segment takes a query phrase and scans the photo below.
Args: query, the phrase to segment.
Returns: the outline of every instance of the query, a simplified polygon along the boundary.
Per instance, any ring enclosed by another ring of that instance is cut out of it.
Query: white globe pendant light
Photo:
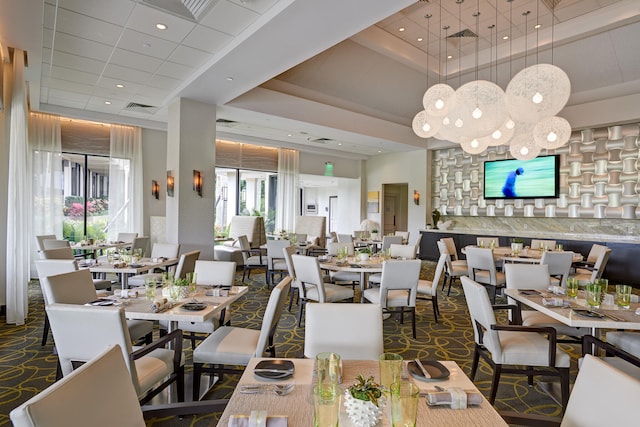
[[[505,121],[507,117],[507,112],[504,100],[504,92],[497,84],[484,80],[475,80],[465,84],[456,90],[456,106],[459,112],[460,117],[464,124],[460,134],[475,138],[488,136],[501,126]]]
[[[426,111],[430,116],[439,117],[445,116],[449,110],[455,105],[455,92],[453,88],[446,84],[439,83],[429,88],[425,93],[423,97],[423,105]]]
[[[536,143],[543,148],[548,149],[556,149],[566,144],[569,140],[571,133],[571,126],[566,119],[556,116],[552,116],[542,120],[536,124],[533,130],[533,136]]]
[[[412,124],[413,131],[417,135],[422,138],[428,138],[434,136],[439,131],[441,124],[441,118],[430,118],[424,109],[415,115]]]
[[[466,152],[470,154],[479,154],[483,152],[487,149],[488,145],[486,138],[477,138],[461,137],[461,142],[460,142],[462,149]]]
[[[510,142],[510,152],[513,157],[520,160],[529,160],[537,157],[541,150],[541,148],[535,142],[532,135],[531,126],[524,126],[521,132],[517,131]]]
[[[490,134],[487,138],[489,146],[498,146],[507,144],[513,136],[515,132],[515,122],[508,116],[506,121],[497,129]]]

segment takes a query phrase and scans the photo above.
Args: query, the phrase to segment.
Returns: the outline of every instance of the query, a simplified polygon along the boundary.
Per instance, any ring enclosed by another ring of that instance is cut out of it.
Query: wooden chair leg
[[[497,393],[497,389],[499,382],[499,378],[500,380],[502,366],[498,364],[494,365],[494,370],[492,380],[490,396],[489,401],[492,405],[496,402],[495,401]]]
[[[199,363],[194,363],[193,365],[192,398],[194,402],[200,400],[200,387],[202,370],[203,364]]]
[[[435,323],[438,323],[438,314],[439,310],[437,302],[437,295],[436,297],[435,295],[431,297],[432,306],[434,315],[434,319]]]
[[[473,381],[475,377],[477,370],[479,362],[479,358],[480,356],[479,351],[476,344],[476,347],[474,351],[474,352],[472,364],[472,367],[470,375],[470,379]]]
[[[45,311],[45,317],[44,322],[42,339],[41,346],[45,346],[47,342],[49,333],[50,325],[48,317]]]

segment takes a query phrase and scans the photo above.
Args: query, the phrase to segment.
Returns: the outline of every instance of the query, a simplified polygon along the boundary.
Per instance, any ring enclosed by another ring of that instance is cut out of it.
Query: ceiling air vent
[[[479,36],[469,29],[465,29],[463,30],[458,32],[454,34],[448,36],[447,38],[476,38]]]
[[[233,124],[237,123],[236,121],[225,119],[220,118],[216,120],[216,123],[221,124]]]
[[[131,102],[125,108],[125,110],[130,111],[140,112],[141,113],[152,114],[156,113],[159,109],[159,108],[154,106]]]
[[[145,4],[180,17],[197,22],[206,14],[213,2],[213,0],[142,0]]]
[[[331,141],[332,141],[332,139],[326,138],[307,138],[308,141],[311,142],[319,144],[326,144]]]

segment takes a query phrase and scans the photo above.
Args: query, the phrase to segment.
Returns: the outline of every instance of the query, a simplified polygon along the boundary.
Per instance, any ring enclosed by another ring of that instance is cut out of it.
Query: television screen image
[[[490,161],[484,162],[484,199],[546,198],[557,198],[559,186],[559,160],[557,155],[538,157],[534,159],[524,161],[515,159]]]

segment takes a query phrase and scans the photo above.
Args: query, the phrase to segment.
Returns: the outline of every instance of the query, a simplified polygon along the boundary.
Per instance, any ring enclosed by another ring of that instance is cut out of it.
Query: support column
[[[181,244],[181,253],[194,250],[201,250],[200,259],[213,259],[214,232],[215,154],[216,122],[216,106],[182,98],[173,101],[169,107],[167,139],[167,170],[171,172],[174,178],[174,197],[167,197],[166,210],[166,237],[168,242]],[[193,170],[201,171],[203,183],[202,198],[193,189]]]

